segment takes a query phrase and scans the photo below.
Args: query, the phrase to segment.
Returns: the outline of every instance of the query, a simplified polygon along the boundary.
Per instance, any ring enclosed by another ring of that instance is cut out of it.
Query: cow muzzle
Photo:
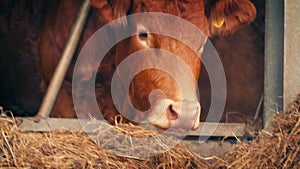
[[[159,100],[152,103],[152,107],[150,112],[148,118],[151,124],[159,128],[180,134],[187,134],[188,131],[192,129],[193,130],[197,129],[199,127],[200,119],[200,105],[198,101],[183,100],[179,101],[175,101],[168,99],[164,98]]]

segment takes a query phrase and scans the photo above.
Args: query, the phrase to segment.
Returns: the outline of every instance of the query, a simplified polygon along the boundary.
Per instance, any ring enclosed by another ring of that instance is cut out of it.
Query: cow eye
[[[148,38],[148,33],[146,32],[141,32],[138,34],[141,39],[145,39]]]

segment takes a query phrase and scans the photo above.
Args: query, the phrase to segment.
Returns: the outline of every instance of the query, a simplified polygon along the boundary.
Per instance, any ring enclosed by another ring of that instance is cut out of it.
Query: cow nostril
[[[168,119],[171,120],[176,120],[178,117],[178,113],[174,110],[173,105],[169,105],[168,108]]]

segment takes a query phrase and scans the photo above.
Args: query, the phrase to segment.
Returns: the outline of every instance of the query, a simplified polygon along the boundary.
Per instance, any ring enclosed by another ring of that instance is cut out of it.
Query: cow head
[[[200,58],[198,55],[202,54],[206,39],[202,40],[199,47],[199,53],[197,54],[187,46],[181,42],[168,36],[150,33],[147,26],[133,20],[125,20],[124,26],[129,24],[135,28],[136,34],[124,40],[116,45],[115,62],[117,66],[129,56],[135,52],[147,49],[155,48],[170,52],[179,57],[189,68],[193,76],[189,81],[179,82],[192,85],[186,90],[182,91],[178,85],[178,81],[167,72],[157,69],[146,69],[137,73],[130,83],[129,90],[129,97],[132,104],[137,110],[147,112],[146,114],[134,114],[132,120],[137,121],[148,119],[153,125],[163,129],[167,129],[171,127],[179,127],[196,129],[199,125],[199,121],[201,109],[197,95],[197,84],[199,76],[201,64]],[[126,15],[145,12],[162,12],[178,16],[192,23],[208,37],[216,35],[226,35],[232,33],[244,24],[250,23],[253,19],[256,13],[255,8],[249,0],[176,0],[172,1],[162,0],[125,0],[121,1],[111,0],[91,0],[92,6],[99,9],[99,19],[109,22]],[[158,59],[145,59],[144,62],[151,65],[158,64],[161,52],[151,53]],[[182,69],[180,64],[172,63],[172,67],[179,77],[183,77],[187,76],[184,71],[175,71]],[[137,65],[133,63],[128,65],[128,69],[142,65]],[[151,23],[155,25],[155,18],[153,18]],[[189,32],[177,32],[185,34]],[[182,92],[186,93],[182,98]]]

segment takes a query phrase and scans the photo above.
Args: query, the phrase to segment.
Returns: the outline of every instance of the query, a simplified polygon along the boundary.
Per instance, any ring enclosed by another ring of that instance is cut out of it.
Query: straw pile
[[[155,156],[144,158],[135,158],[128,156],[121,156],[107,152],[95,144],[89,137],[82,133],[76,133],[68,131],[56,131],[48,133],[25,133],[20,131],[11,118],[4,117],[0,118],[0,168],[5,167],[55,168],[250,168],[300,168],[300,94],[298,99],[294,101],[286,112],[277,114],[274,118],[273,124],[270,131],[260,131],[257,137],[249,144],[241,142],[221,157],[213,157],[204,159],[188,151],[184,145],[179,144],[170,150]],[[156,136],[157,134],[137,126],[133,126],[129,124],[120,124],[112,128],[118,133],[124,133],[133,137],[141,137]],[[122,142],[112,134],[108,137],[104,138],[110,147],[114,146],[121,147]],[[164,138],[168,141],[172,141],[173,138]],[[155,143],[147,143],[150,145]],[[159,144],[157,146],[164,146]]]
[[[107,152],[101,148],[87,136],[82,133],[76,133],[68,131],[56,131],[48,133],[35,133],[31,132],[27,133],[21,132],[17,127],[12,119],[6,118],[0,118],[0,125],[1,129],[0,140],[0,168],[5,167],[19,167],[42,168],[103,168],[107,169],[112,168],[190,168],[205,168],[209,165],[204,160],[188,151],[184,145],[180,144],[174,147],[170,150],[158,155],[141,159],[137,158],[121,156]],[[140,127],[127,124],[121,124],[114,127],[115,131],[121,132],[140,137],[155,136],[156,134]],[[121,147],[124,142],[120,142],[120,138],[116,138],[112,134],[110,139],[104,138],[109,145],[110,146]],[[145,143],[144,147],[148,145],[156,143]]]
[[[211,167],[214,168],[247,168],[251,169],[256,168],[271,168],[278,169],[276,168],[291,169],[300,168],[300,101],[300,94],[295,101],[290,104],[288,110],[285,112],[275,115],[272,126],[270,132],[264,130],[260,131],[257,137],[253,140],[251,144],[242,143],[238,144],[235,148],[228,152],[223,155],[223,157],[218,159]]]

